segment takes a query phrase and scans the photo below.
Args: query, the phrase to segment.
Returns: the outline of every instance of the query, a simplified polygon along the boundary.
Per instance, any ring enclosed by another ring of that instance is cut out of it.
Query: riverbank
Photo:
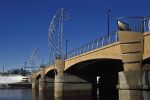
[[[0,84],[0,89],[29,89],[33,86],[29,83],[18,83],[14,84]]]

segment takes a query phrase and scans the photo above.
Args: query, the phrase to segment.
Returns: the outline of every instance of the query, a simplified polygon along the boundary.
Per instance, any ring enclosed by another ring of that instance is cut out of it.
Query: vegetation
[[[7,71],[7,74],[12,74],[23,75],[27,75],[32,74],[27,70],[23,70],[23,68],[19,69],[12,69]]]

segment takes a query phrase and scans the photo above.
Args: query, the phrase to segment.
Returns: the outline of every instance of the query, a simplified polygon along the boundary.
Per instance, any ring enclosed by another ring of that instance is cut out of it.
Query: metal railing
[[[144,29],[144,32],[146,32],[150,31],[150,17],[148,17],[144,19],[144,27],[143,25]]]
[[[66,59],[68,59],[81,54],[94,50],[98,48],[100,48],[109,44],[111,44],[118,41],[118,35],[117,31],[113,31],[115,32],[110,33],[109,37],[108,35],[103,35],[102,37],[92,41],[82,46],[71,51],[67,53],[67,55]]]
[[[150,18],[142,17],[120,17],[122,18],[117,18],[118,24],[118,30],[121,31],[126,31],[139,32],[143,33],[147,31],[150,31]],[[82,46],[71,51],[67,53],[67,57],[64,58],[67,59],[68,59],[81,54],[94,50],[98,48],[100,48],[107,45],[118,41],[118,34],[117,32],[119,31],[115,31],[111,33],[110,33],[109,37],[108,35],[102,36],[102,37],[92,41]]]
[[[117,18],[118,24],[118,30],[121,31],[126,31],[139,32],[143,33],[148,30],[148,22],[150,18],[144,17],[120,17],[122,18]]]
[[[109,34],[109,37],[107,34],[102,36],[101,37],[86,44],[81,46],[81,47],[75,49],[69,52],[68,51],[66,55],[65,53],[64,59],[68,59],[88,52],[94,50],[98,48],[100,48],[107,45],[114,43],[118,41],[118,30],[120,31],[128,31],[139,32],[143,32],[150,31],[150,16],[149,18],[143,17],[120,17],[122,18],[118,18],[117,21],[121,22],[119,23],[118,24],[118,29],[117,31],[114,31]],[[54,65],[54,61],[52,62],[48,62],[50,63],[45,64],[46,67]],[[119,29],[123,28],[122,29],[122,30]],[[120,25],[122,26],[119,26]]]

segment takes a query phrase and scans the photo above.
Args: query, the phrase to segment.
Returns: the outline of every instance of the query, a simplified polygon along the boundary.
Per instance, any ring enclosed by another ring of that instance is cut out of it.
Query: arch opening
[[[38,79],[41,78],[41,74],[39,74],[36,78],[36,80],[40,80]]]
[[[109,59],[92,59],[94,60],[89,60],[82,62],[79,63],[72,66],[68,69],[65,72],[65,73],[74,75],[79,77],[91,83],[92,85],[92,96],[93,100],[117,100],[119,99],[118,94],[118,89],[117,91],[116,86],[118,83],[118,73],[119,71],[123,71],[123,64],[121,60]]]
[[[55,76],[56,69],[55,71],[55,69],[51,69],[53,70],[49,70],[45,75],[45,78],[54,78]]]

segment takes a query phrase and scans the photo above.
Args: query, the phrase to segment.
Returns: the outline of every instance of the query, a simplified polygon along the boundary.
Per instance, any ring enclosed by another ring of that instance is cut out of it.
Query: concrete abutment
[[[148,69],[142,69],[143,52],[144,42],[143,37],[143,33],[136,32],[124,31],[119,31],[119,39],[121,48],[122,58],[123,62],[124,72],[120,72],[118,73],[118,77],[119,81],[117,87],[119,91],[119,100],[150,100],[150,70]]]
[[[134,71],[129,71],[123,72],[119,72],[118,76],[119,78],[119,85],[117,87],[119,90],[119,100],[150,100],[150,70],[138,70]]]

